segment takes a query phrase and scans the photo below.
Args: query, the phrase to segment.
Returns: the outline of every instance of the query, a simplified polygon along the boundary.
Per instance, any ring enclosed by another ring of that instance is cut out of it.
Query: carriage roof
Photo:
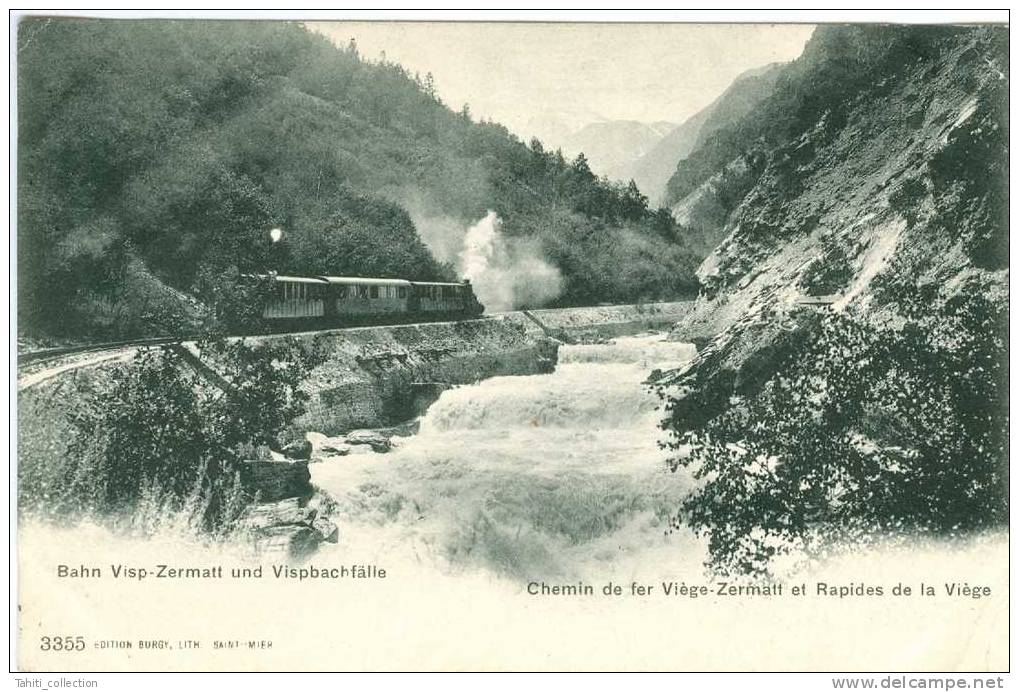
[[[327,276],[303,277],[279,275],[275,277],[276,282],[291,283],[308,283],[312,284],[341,285],[384,286],[410,286],[410,282],[402,279],[388,279],[353,277]]]
[[[433,282],[411,281],[410,283],[415,286],[441,286],[456,287],[460,287],[464,285],[463,283],[445,282]]]
[[[322,278],[330,284],[343,285],[389,286],[402,286],[406,287],[410,286],[410,282],[402,279],[389,279],[371,278],[353,277],[323,276]]]
[[[382,286],[401,286],[406,287],[415,286],[462,287],[464,283],[452,282],[440,282],[410,281],[402,279],[391,279],[335,276],[324,276],[306,277],[282,275],[275,275],[275,281],[286,283],[295,283],[341,285]]]
[[[323,284],[328,283],[321,277],[299,277],[293,276],[275,275],[274,280],[278,282],[291,283],[300,283]]]

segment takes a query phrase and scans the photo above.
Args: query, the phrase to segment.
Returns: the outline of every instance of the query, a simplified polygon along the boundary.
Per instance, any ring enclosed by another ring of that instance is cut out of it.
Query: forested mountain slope
[[[400,65],[364,60],[353,45],[338,49],[325,38],[292,23],[101,20],[31,18],[20,23],[18,35],[18,226],[19,326],[23,331],[121,336],[173,332],[195,320],[238,272],[275,270],[305,274],[323,273],[431,279],[456,275],[446,233],[461,233],[492,209],[501,216],[505,235],[525,238],[563,274],[558,303],[576,304],[673,296],[694,289],[694,256],[675,239],[683,237],[667,214],[653,214],[637,191],[596,178],[582,156],[571,162],[535,143],[523,145],[498,124],[474,122],[467,109],[454,113],[436,96],[432,76],[409,75]],[[284,229],[284,242],[272,246],[266,232],[275,226]]]

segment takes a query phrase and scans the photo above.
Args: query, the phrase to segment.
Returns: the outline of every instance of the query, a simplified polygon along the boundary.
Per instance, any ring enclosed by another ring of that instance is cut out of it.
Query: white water
[[[690,485],[686,475],[667,471],[664,452],[657,447],[660,400],[641,383],[653,368],[680,363],[696,354],[692,345],[665,342],[662,335],[621,338],[607,345],[560,347],[560,363],[553,374],[496,378],[446,391],[428,410],[416,437],[397,439],[398,447],[387,455],[360,455],[312,465],[312,481],[337,499],[343,538],[337,550],[351,550],[367,541],[445,569],[482,568],[515,577],[581,576],[633,570],[660,553],[670,554],[694,570],[700,570],[703,549],[688,535],[666,535],[667,521]]]

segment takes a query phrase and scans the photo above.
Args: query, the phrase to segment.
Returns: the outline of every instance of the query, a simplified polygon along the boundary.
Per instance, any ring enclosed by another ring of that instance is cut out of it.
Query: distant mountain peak
[[[587,124],[566,138],[562,146],[563,152],[571,157],[583,152],[595,173],[614,179],[629,179],[634,163],[652,149],[659,141],[676,127],[676,123],[664,121],[645,122],[634,120],[601,120]]]

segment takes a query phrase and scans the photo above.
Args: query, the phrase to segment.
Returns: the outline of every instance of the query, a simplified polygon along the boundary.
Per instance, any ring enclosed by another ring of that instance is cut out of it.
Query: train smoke
[[[459,255],[459,267],[461,275],[471,280],[476,294],[488,311],[503,311],[517,308],[538,307],[557,297],[561,289],[562,279],[560,272],[543,258],[536,243],[528,239],[508,237],[500,233],[501,221],[495,211],[489,211],[484,218],[469,228],[463,239],[463,248]]]

